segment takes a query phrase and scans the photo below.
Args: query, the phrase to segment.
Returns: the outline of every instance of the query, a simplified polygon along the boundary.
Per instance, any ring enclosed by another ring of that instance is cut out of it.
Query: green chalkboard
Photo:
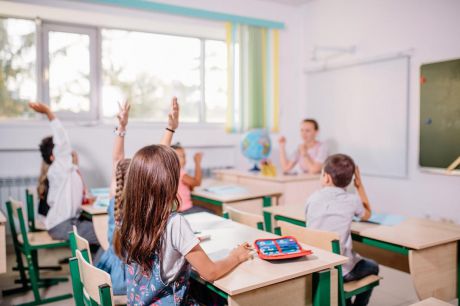
[[[420,146],[419,163],[421,167],[438,168],[447,168],[456,158],[460,156],[460,59],[421,65],[420,86]]]

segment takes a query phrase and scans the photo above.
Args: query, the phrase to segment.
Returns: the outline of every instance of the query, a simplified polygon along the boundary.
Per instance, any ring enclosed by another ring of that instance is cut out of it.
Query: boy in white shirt
[[[359,170],[349,156],[342,154],[331,155],[325,162],[322,175],[322,189],[317,191],[311,195],[307,201],[306,208],[306,215],[307,227],[322,230],[334,232],[338,233],[340,237],[341,254],[348,257],[349,261],[343,265],[342,269],[344,281],[347,282],[360,279],[368,275],[374,274],[377,275],[379,271],[378,263],[370,259],[363,258],[352,250],[351,223],[354,217],[358,217],[364,221],[369,219],[371,215],[371,208],[363,185],[362,184]],[[369,301],[372,290],[356,295],[354,302],[352,303],[351,299],[347,301],[347,305],[367,305]],[[351,182],[355,174],[354,184],[359,195],[348,193],[345,189]]]
[[[68,240],[68,234],[75,224],[80,235],[86,239],[90,244],[97,245],[99,244],[91,221],[85,220],[81,220],[79,217],[84,196],[85,189],[81,175],[79,171],[76,153],[72,151],[69,138],[62,124],[56,117],[47,105],[40,103],[29,103],[29,106],[38,113],[46,115],[50,122],[50,126],[52,131],[52,139],[46,138],[47,141],[42,141],[40,148],[44,162],[49,165],[47,176],[49,186],[47,193],[46,201],[49,206],[46,216],[45,225],[48,232],[53,239],[60,240]]]

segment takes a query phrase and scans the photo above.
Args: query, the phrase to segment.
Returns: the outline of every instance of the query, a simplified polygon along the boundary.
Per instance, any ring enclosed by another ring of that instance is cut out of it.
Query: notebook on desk
[[[381,225],[390,226],[394,226],[399,224],[403,222],[406,218],[406,217],[399,215],[392,214],[376,213],[372,213],[371,217],[367,220],[362,222],[367,222]],[[361,219],[355,217],[354,220],[355,221],[359,222],[360,220]]]
[[[219,186],[213,186],[204,188],[203,190],[209,192],[219,195],[237,195],[244,194],[248,193],[248,190],[242,187],[233,185],[223,185]]]
[[[92,205],[97,208],[108,207],[109,205],[110,200],[109,193],[109,188],[93,188],[91,189],[90,190],[91,194],[96,197],[96,200],[94,204]]]

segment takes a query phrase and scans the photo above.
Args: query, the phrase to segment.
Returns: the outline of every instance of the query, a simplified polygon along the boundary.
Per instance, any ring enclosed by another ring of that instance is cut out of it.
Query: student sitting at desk
[[[357,280],[369,275],[373,274],[377,275],[379,271],[378,265],[375,261],[361,257],[352,250],[351,223],[355,216],[360,218],[364,221],[369,219],[371,215],[371,209],[361,178],[359,170],[349,156],[341,154],[337,154],[329,157],[326,161],[323,168],[322,181],[323,188],[311,195],[307,201],[306,208],[306,217],[307,227],[322,230],[339,233],[340,237],[341,255],[347,256],[350,260],[343,267],[343,277],[345,282]],[[367,305],[370,299],[371,291],[367,291],[356,296],[353,305]],[[355,174],[354,184],[358,192],[359,196],[347,192],[345,189],[350,183]],[[351,305],[351,301],[347,301],[347,305]]]
[[[43,140],[40,146],[43,162],[47,165],[46,178],[49,183],[46,193],[46,202],[50,209],[46,213],[45,225],[50,236],[56,240],[68,240],[68,233],[76,226],[80,235],[87,239],[90,244],[95,245],[99,245],[93,226],[92,222],[80,218],[81,206],[85,200],[87,192],[79,169],[77,160],[76,153],[72,151],[70,140],[62,124],[59,120],[46,104],[38,103],[29,103],[29,106],[36,112],[46,115],[49,121],[52,132],[52,137],[48,137]],[[41,178],[46,174],[42,173]]]
[[[189,305],[193,303],[189,296],[189,279],[192,265],[205,280],[212,281],[218,279],[246,260],[250,259],[250,246],[246,243],[237,247],[224,259],[214,262],[209,258],[200,245],[200,241],[195,235],[185,217],[175,212],[178,202],[178,190],[180,175],[180,165],[177,155],[173,149],[168,146],[160,145],[152,145],[143,148],[136,153],[132,159],[126,179],[123,196],[123,205],[122,220],[119,238],[121,248],[118,255],[123,257],[129,266],[127,276],[127,304],[132,305]]]
[[[202,181],[202,171],[201,167],[202,153],[197,153],[194,155],[195,169],[194,177],[187,174],[185,169],[186,161],[186,153],[184,148],[180,144],[176,144],[172,146],[178,156],[180,163],[181,169],[180,176],[180,180],[178,189],[178,193],[180,204],[177,210],[182,213],[188,214],[189,213],[201,212],[205,210],[200,207],[193,206],[191,195],[191,191],[196,187],[200,186]]]
[[[316,174],[320,173],[322,166],[328,155],[328,150],[325,144],[316,140],[319,128],[317,121],[313,119],[304,119],[301,124],[300,130],[303,141],[290,158],[287,157],[286,148],[286,139],[283,135],[279,140],[280,152],[280,160],[283,172],[284,173],[288,173],[298,164],[301,173],[305,173]]]
[[[125,152],[124,148],[126,129],[128,123],[130,104],[126,103],[120,106],[120,110],[117,116],[118,120],[118,127],[114,130],[115,138],[112,156],[112,173],[110,189],[110,200],[108,210],[109,223],[108,232],[109,247],[101,256],[96,266],[110,274],[112,282],[113,293],[117,295],[122,295],[126,294],[126,266],[119,257],[115,253],[120,247],[117,237],[119,234],[119,228],[122,221],[122,198],[125,179],[130,163],[131,159],[125,158]],[[177,128],[179,123],[179,106],[176,98],[173,98],[167,127],[161,143],[165,145],[170,145],[173,134]]]

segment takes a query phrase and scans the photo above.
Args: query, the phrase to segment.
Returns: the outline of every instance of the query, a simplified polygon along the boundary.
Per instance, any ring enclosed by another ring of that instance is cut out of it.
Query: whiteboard
[[[338,67],[327,70],[307,73],[307,116],[318,120],[320,127],[320,136],[329,146],[330,154],[341,153],[350,155],[360,167],[363,174],[393,177],[407,177],[408,116],[409,57],[395,57],[393,58]]]

